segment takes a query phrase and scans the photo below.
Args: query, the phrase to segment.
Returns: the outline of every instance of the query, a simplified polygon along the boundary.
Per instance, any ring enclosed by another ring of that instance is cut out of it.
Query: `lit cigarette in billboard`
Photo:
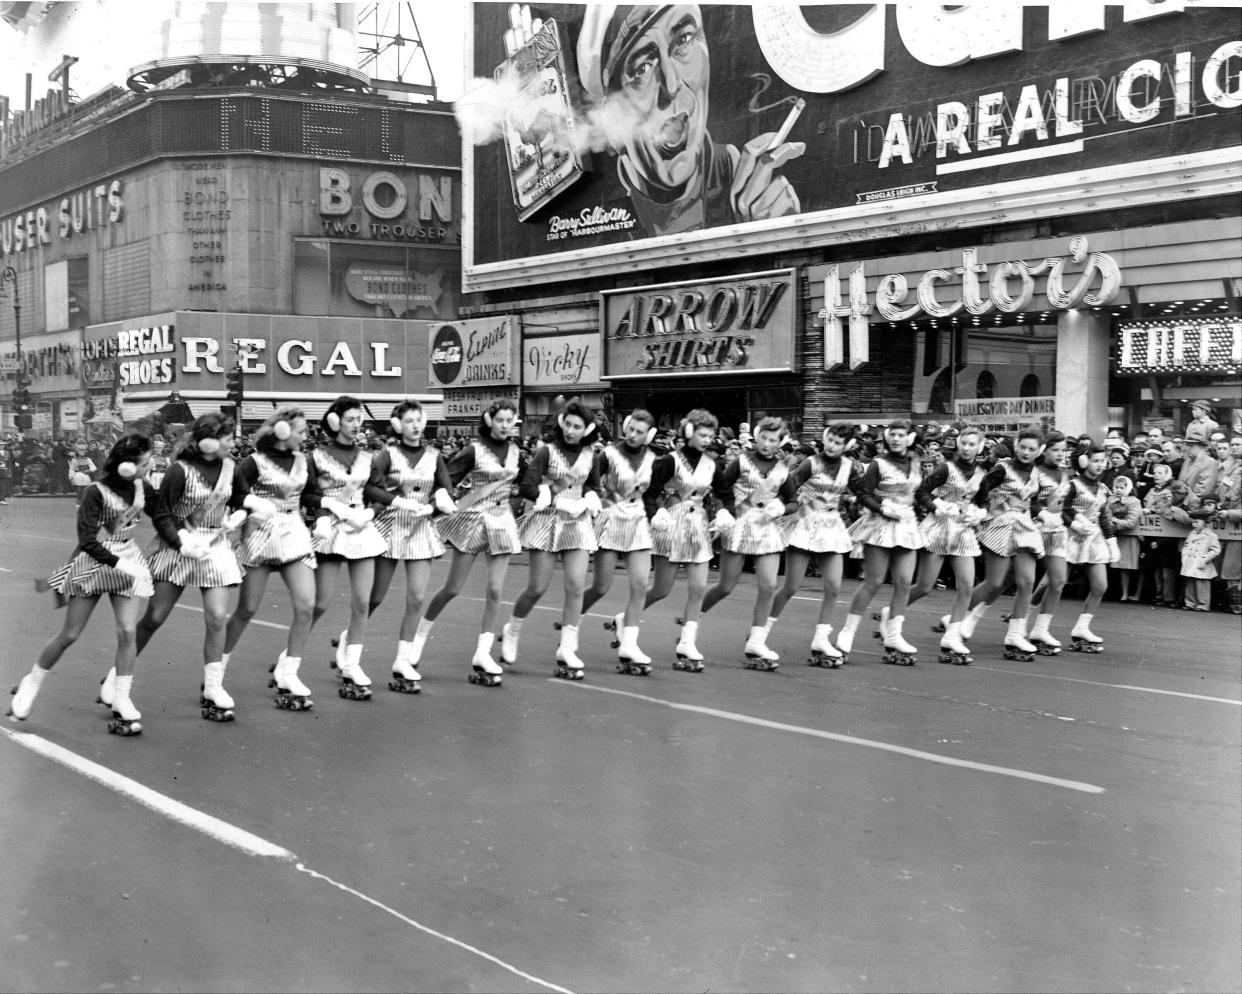
[[[767,147],[764,153],[771,153],[784,142],[806,106],[806,100],[798,97],[781,127]]]

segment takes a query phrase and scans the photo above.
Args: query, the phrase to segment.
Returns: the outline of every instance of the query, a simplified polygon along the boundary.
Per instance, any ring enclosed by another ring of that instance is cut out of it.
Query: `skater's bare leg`
[[[171,582],[156,580],[154,586],[154,595],[148,600],[146,610],[138,626],[136,637],[136,652],[140,655],[155,632],[164,624],[173,608],[178,601],[184,588]]]
[[[477,554],[461,552],[450,546],[450,556],[449,571],[442,586],[433,596],[424,616],[426,621],[431,622],[436,620],[445,606],[461,592],[472,568]]]
[[[40,653],[36,664],[43,670],[50,670],[69,647],[77,641],[85,627],[101,595],[77,596],[68,599],[65,618],[61,631],[48,642]]]
[[[610,589],[615,572],[619,557],[619,553],[613,550],[599,549],[594,556],[594,567],[591,587],[585,591],[582,606],[582,613],[588,612],[592,606],[606,595]],[[627,555],[627,568],[630,561]],[[644,574],[644,593],[646,579]]]
[[[564,596],[561,621],[563,626],[578,626],[583,611],[583,598],[591,554],[584,550],[567,550],[562,553]]]
[[[513,618],[524,619],[547,591],[554,573],[557,553],[539,550],[529,550],[528,554],[529,562],[528,579],[526,587],[519,595],[513,607]]]
[[[202,596],[205,630],[203,654],[205,663],[217,662],[222,659],[229,615],[230,588],[225,587],[203,588]],[[151,613],[148,607],[147,616]],[[139,638],[142,630],[140,625]]]
[[[260,607],[267,583],[270,569],[264,566],[253,566],[247,568],[240,587],[238,602],[229,620],[226,630],[224,649],[225,653],[232,653],[249,623]]]
[[[799,549],[789,548],[786,552],[785,579],[784,583],[774,596],[771,611],[771,617],[779,617],[790,599],[796,594],[804,578],[811,559],[811,554]]]
[[[664,556],[653,555],[653,561],[651,585],[645,594],[644,609],[649,607],[668,596],[676,577],[677,566]]]
[[[400,626],[399,638],[404,641],[411,641],[415,636],[422,613],[431,571],[431,560],[409,560],[405,562],[406,584],[406,592],[404,612]],[[379,576],[378,570],[380,562],[396,562],[389,560],[377,560],[377,583]]]
[[[301,659],[313,624],[313,613],[317,590],[315,575],[316,570],[311,569],[305,562],[286,563],[281,569],[281,573],[289,592],[293,610],[293,617],[289,630],[287,641],[287,657]]]
[[[740,579],[745,561],[745,557],[741,554],[727,551],[721,553],[717,581],[706,593],[703,599],[702,608],[703,613],[707,613],[717,603],[732,593]]]

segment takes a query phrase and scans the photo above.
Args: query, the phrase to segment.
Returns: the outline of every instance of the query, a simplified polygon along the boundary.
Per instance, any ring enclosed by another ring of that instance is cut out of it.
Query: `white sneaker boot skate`
[[[1026,637],[1026,623],[1025,618],[1011,618],[1008,624],[1008,630],[1004,642],[1003,658],[1008,659],[1018,659],[1024,661],[1031,661],[1038,649]]]
[[[110,709],[114,700],[115,694],[116,668],[112,666],[100,683],[100,687],[97,698],[97,702]]]
[[[36,665],[21,680],[17,686],[13,688],[13,697],[6,714],[14,721],[25,721],[31,712],[35,699],[48,672]]]
[[[618,649],[618,671],[623,672],[635,673],[639,675],[648,675],[651,670],[651,658],[640,649],[637,640],[639,632],[639,626],[630,626],[620,629],[621,637]]]
[[[561,629],[561,641],[556,653],[555,675],[562,678],[573,680],[582,680],[584,673],[584,664],[577,654],[579,643],[579,629],[577,625],[564,625]]]
[[[904,639],[902,632],[904,621],[904,616],[897,616],[889,618],[885,630],[884,646],[885,652],[883,662],[899,665],[914,665],[917,648]]]
[[[982,620],[989,607],[986,603],[980,603],[969,610],[961,623],[960,631],[963,641],[969,641],[973,636],[978,623]]]
[[[364,647],[362,643],[353,643],[346,646],[344,666],[339,669],[344,685],[338,689],[339,697],[352,700],[369,700],[372,695],[370,688],[372,682],[360,666],[360,658]]]
[[[491,687],[500,685],[503,671],[499,665],[491,658],[490,653],[494,640],[494,633],[488,632],[479,634],[475,653],[472,659],[473,672],[468,676],[471,683]]]
[[[343,671],[347,662],[346,657],[346,652],[348,645],[348,628],[341,632],[335,642],[335,650],[333,662],[331,668],[339,672]]]
[[[972,661],[969,650],[961,636],[961,622],[948,622],[946,627],[945,633],[938,644],[940,649],[939,662],[960,665],[969,665]]]
[[[940,616],[938,623],[931,626],[932,632],[946,633],[951,622],[951,616],[948,614]]]
[[[279,708],[293,710],[306,710],[313,706],[310,696],[311,690],[299,679],[298,672],[301,662],[301,657],[290,657],[283,650],[273,671],[273,683],[277,690],[276,704]]]
[[[833,629],[831,625],[817,623],[810,648],[811,652],[810,665],[828,668],[835,668],[844,664],[844,657],[840,651],[832,645],[829,637]]]
[[[1102,652],[1104,640],[1090,631],[1090,624],[1093,614],[1081,614],[1071,632],[1071,650],[1092,653]]]
[[[421,619],[418,624],[415,635],[411,643],[411,647],[408,657],[408,661],[411,666],[416,667],[420,664],[422,654],[429,639],[434,622]]]
[[[624,612],[619,612],[613,616],[610,620],[604,622],[603,626],[606,631],[611,631],[615,633],[610,643],[610,646],[619,650],[619,655],[626,654],[622,648],[624,641]]]
[[[421,676],[410,659],[415,642],[399,640],[397,653],[391,668],[391,678],[388,686],[390,690],[405,693],[420,693],[420,686]]]
[[[846,619],[838,635],[837,647],[842,656],[843,662],[848,660],[853,644],[856,631],[862,619],[861,615],[849,614]]]
[[[703,662],[704,658],[697,648],[696,643],[696,638],[699,625],[698,621],[688,621],[683,623],[681,635],[675,649],[676,659],[673,664],[674,669],[683,670],[691,672],[702,672],[704,668]]]
[[[502,627],[500,656],[502,662],[508,665],[515,664],[517,657],[521,630],[524,619],[515,617],[511,617]]]
[[[118,675],[115,682],[115,692],[112,708],[112,719],[108,724],[108,732],[126,736],[141,734],[142,729],[140,721],[142,716],[131,700],[131,691],[133,679],[133,674],[124,676]]]
[[[204,719],[218,721],[230,721],[234,719],[234,700],[223,688],[222,683],[227,664],[222,661],[205,664],[200,699],[201,714]]]
[[[879,610],[877,620],[879,624],[877,630],[873,633],[873,637],[880,639],[882,643],[886,645],[889,637],[889,630],[891,609],[887,605]]]
[[[746,667],[752,669],[773,670],[778,668],[779,655],[767,646],[765,640],[765,628],[761,626],[752,626],[744,650],[746,658]]]
[[[1029,630],[1028,637],[1029,641],[1037,646],[1037,651],[1042,655],[1054,655],[1059,653],[1062,647],[1062,643],[1050,634],[1050,626],[1053,616],[1052,614],[1038,614],[1034,626]]]

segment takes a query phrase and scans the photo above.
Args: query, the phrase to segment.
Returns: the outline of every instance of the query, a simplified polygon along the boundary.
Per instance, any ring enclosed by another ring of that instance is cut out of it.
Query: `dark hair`
[[[773,432],[780,434],[788,434],[788,428],[785,421],[782,418],[774,416],[765,416],[758,421],[754,426],[752,434],[756,437],[760,431]]]
[[[329,416],[334,414],[339,417],[349,411],[354,409],[363,410],[363,405],[361,401],[349,395],[342,395],[332,402],[325,412],[320,422],[321,429],[331,437],[335,437],[339,429],[333,429],[328,422]]]
[[[234,433],[234,423],[232,418],[221,413],[212,412],[197,417],[182,438],[174,458],[194,458],[200,456],[199,443],[206,438],[219,439]]]
[[[1041,429],[1034,427],[1028,427],[1019,431],[1015,438],[1015,444],[1026,439],[1033,439],[1042,445],[1045,443],[1045,436]]]
[[[854,424],[844,423],[839,423],[827,426],[824,430],[825,435],[831,434],[847,442],[854,438],[856,430]]]
[[[692,432],[702,427],[709,427],[715,430],[720,426],[718,420],[710,411],[700,408],[690,410],[682,420],[682,430],[684,436],[686,426],[690,426]]]
[[[405,413],[412,411],[423,412],[423,407],[419,401],[411,399],[407,399],[394,406],[390,418],[402,419]],[[399,435],[400,433],[393,429],[393,427],[390,422],[388,426],[390,434]]]
[[[513,411],[516,417],[518,410],[516,403],[506,398],[495,400],[481,415],[476,427],[476,433],[481,437],[488,437],[491,432],[490,420],[500,411],[505,409]]]
[[[563,407],[557,417],[553,431],[555,439],[560,442],[565,443],[564,433],[560,421],[567,416],[573,416],[582,420],[588,432],[582,436],[582,440],[585,444],[595,423],[593,415],[579,400],[570,400]]]
[[[1081,472],[1085,469],[1084,461],[1096,454],[1106,454],[1105,446],[1088,439],[1079,443],[1074,451],[1072,460],[1073,468]]]
[[[279,439],[275,432],[275,426],[282,421],[290,424],[299,419],[305,419],[305,415],[302,409],[294,405],[284,405],[279,407],[269,415],[254,433],[254,446],[255,450],[265,454],[273,451]]]
[[[630,412],[628,419],[635,421],[641,421],[647,424],[651,428],[656,427],[656,419],[647,409],[639,408]]]
[[[1054,430],[1043,435],[1042,441],[1045,448],[1049,448],[1061,442],[1067,441],[1066,435]]]
[[[151,449],[151,441],[147,436],[136,432],[132,432],[121,436],[113,445],[106,459],[103,469],[104,478],[112,477],[123,479],[117,471],[122,462],[136,463],[143,455]]]
[[[883,432],[894,430],[903,430],[909,432],[913,431],[913,427],[912,422],[908,419],[895,419],[883,427]]]

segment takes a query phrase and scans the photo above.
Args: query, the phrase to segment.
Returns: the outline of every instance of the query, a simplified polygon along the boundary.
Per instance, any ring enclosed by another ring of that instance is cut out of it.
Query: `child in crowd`
[[[1220,541],[1208,525],[1213,512],[1205,509],[1195,509],[1189,513],[1192,530],[1181,547],[1181,574],[1184,580],[1184,609],[1207,612],[1210,608],[1211,594],[1211,580],[1218,575],[1214,561],[1221,551]]]
[[[1134,485],[1130,476],[1116,475],[1111,486],[1113,494],[1108,506],[1116,530],[1120,557],[1113,567],[1119,578],[1119,598],[1121,602],[1138,601],[1141,589],[1135,585],[1138,574],[1140,547],[1139,536],[1127,533],[1137,526],[1142,513],[1141,502],[1133,495]]]
[[[1164,536],[1147,539],[1144,543],[1148,564],[1154,571],[1156,587],[1156,606],[1177,607],[1177,573],[1180,562],[1180,538]],[[1187,490],[1184,484],[1180,484],[1180,493],[1176,491],[1171,468],[1165,463],[1158,463],[1153,467],[1152,476],[1153,483],[1143,501],[1145,509],[1170,521],[1186,523],[1190,520],[1184,507]]]
[[[69,459],[68,470],[69,480],[75,491],[77,502],[80,505],[85,488],[90,485],[92,476],[97,470],[96,464],[89,457],[87,453],[87,446],[84,441],[80,441],[75,444],[75,454]]]

